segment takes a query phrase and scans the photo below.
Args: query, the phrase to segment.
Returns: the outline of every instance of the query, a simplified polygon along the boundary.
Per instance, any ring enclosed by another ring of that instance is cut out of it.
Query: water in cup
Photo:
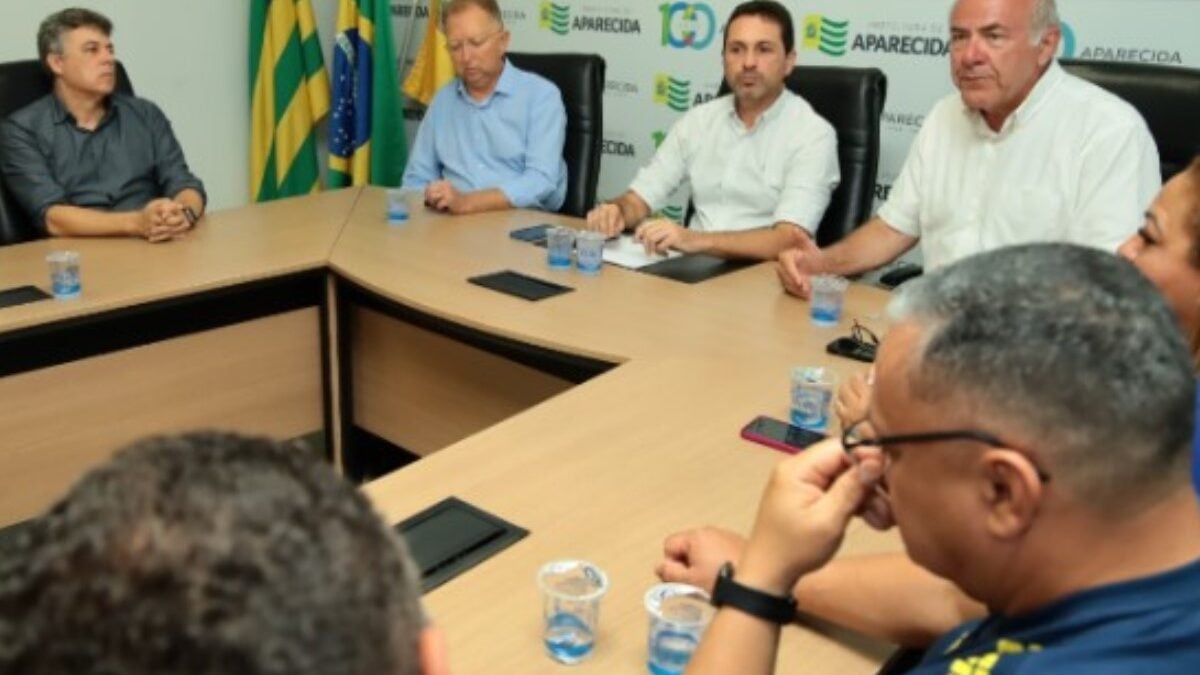
[[[825,327],[837,325],[841,317],[845,293],[849,283],[847,279],[838,276],[826,275],[819,275],[812,278],[811,311],[810,316],[814,325]]]
[[[588,657],[594,648],[594,633],[586,623],[573,614],[567,613],[557,613],[547,619],[544,641],[547,652],[556,660],[566,663],[576,663]]]
[[[56,251],[47,255],[46,260],[49,266],[52,295],[59,299],[70,299],[78,297],[81,293],[80,258],[79,253],[72,251]]]
[[[578,268],[582,273],[595,275],[600,273],[602,267],[603,251],[605,243],[605,236],[597,232],[586,231],[578,234],[576,238],[576,255]]]
[[[390,225],[399,225],[407,222],[409,218],[409,211],[407,201],[408,190],[402,189],[389,189],[387,192],[387,220]]]
[[[652,675],[680,675],[684,671],[714,614],[708,595],[701,589],[686,584],[668,583],[654,586],[646,594],[645,603],[650,619],[647,666]]]
[[[791,379],[791,424],[802,428],[823,432],[828,427],[830,406],[837,384],[836,375],[828,368],[811,366],[793,368]]]
[[[572,254],[574,246],[575,233],[571,228],[561,227],[555,227],[547,230],[547,258],[549,266],[553,268],[569,268],[572,263]]]
[[[543,642],[548,655],[556,661],[570,664],[585,660],[594,649],[600,602],[607,589],[607,577],[598,567],[585,561],[564,560],[548,563],[538,572],[538,582],[543,594],[543,611],[544,623]]]

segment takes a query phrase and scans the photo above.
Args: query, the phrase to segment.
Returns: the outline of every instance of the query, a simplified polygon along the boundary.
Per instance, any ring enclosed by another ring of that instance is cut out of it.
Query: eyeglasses
[[[853,323],[850,336],[837,338],[827,346],[827,352],[833,354],[850,358],[869,363],[875,361],[879,338],[870,329],[859,323],[856,318]]]
[[[448,51],[453,54],[468,50],[474,52],[484,47],[491,39],[504,32],[504,30],[500,29],[485,36],[450,42],[447,42]]]
[[[859,323],[858,319],[854,319],[851,330],[851,339],[861,345],[876,349],[881,341],[876,334],[867,327]]]
[[[1013,449],[1027,458],[1034,467],[1040,481],[1044,483],[1049,482],[1051,478],[1050,474],[1042,469],[1033,457],[1027,452],[1016,449],[993,435],[982,431],[972,430],[953,430],[864,438],[861,434],[863,425],[867,420],[863,419],[850,425],[843,431],[842,440],[843,449],[848,454],[853,455],[853,451],[860,447],[882,448],[888,445],[912,445],[964,440],[977,442],[992,447]],[[885,467],[890,461],[885,453],[884,457]]]

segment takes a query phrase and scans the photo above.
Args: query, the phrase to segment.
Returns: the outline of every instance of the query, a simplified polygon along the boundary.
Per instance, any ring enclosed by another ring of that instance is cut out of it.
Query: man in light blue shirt
[[[563,204],[566,192],[566,167],[562,156],[566,124],[565,110],[557,87],[542,77],[517,69],[504,58],[510,40],[495,0],[452,0],[444,6],[442,20],[457,78],[437,92],[419,129],[403,181],[404,188],[423,189],[427,206],[456,214],[515,208],[532,208],[555,211]]]

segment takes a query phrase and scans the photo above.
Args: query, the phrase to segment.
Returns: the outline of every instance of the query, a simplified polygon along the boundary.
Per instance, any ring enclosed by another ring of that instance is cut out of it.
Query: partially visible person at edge
[[[416,566],[401,539],[380,519],[365,496],[303,445],[222,433],[204,432],[140,440],[89,472],[52,507],[3,542],[0,563],[0,675],[447,675],[442,635],[422,613]]]

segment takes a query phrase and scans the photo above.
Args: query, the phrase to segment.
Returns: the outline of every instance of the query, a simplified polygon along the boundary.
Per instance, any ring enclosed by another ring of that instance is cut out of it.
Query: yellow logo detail
[[[948,671],[948,675],[990,675],[998,662],[1006,655],[1042,651],[1041,645],[1035,644],[1023,644],[1009,639],[1001,639],[996,642],[995,650],[984,654],[956,659],[951,664]]]

